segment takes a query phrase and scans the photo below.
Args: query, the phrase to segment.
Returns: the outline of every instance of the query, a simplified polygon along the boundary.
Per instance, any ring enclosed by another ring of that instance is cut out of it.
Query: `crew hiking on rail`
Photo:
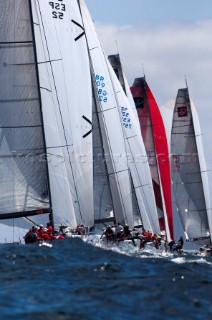
[[[45,229],[41,223],[39,227],[35,225],[31,227],[25,236],[24,235],[25,244],[33,243],[37,241],[42,241],[47,240],[45,241],[51,240],[58,239],[56,240],[64,239],[64,235],[60,234],[58,235],[54,235],[53,229],[49,222],[47,225]]]

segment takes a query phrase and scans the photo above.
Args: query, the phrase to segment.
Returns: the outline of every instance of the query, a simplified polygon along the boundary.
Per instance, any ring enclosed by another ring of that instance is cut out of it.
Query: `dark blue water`
[[[0,245],[0,319],[63,320],[69,319],[84,320],[95,319],[99,320],[118,319],[122,320],[147,319],[163,320],[170,319],[197,319],[212,320],[212,258],[202,258],[192,254],[179,257],[158,257],[148,254],[129,256],[109,250],[105,250],[87,244],[78,239],[65,239],[65,240],[53,242],[53,248],[41,247],[34,245]]]

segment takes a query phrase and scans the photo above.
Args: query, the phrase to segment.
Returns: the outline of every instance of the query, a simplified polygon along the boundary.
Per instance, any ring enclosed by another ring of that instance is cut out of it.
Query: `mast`
[[[44,145],[45,150],[47,150],[46,145],[46,143],[44,129],[43,115],[42,108],[42,103],[40,89],[40,84],[38,68],[37,51],[36,52],[35,38],[34,27],[32,10],[32,6],[31,1],[33,0],[28,0],[29,3],[31,27],[32,32],[33,44],[33,49],[35,58],[35,62],[37,79],[38,92],[39,98],[39,102],[41,114],[41,119],[43,130],[42,130]],[[47,163],[46,164],[47,176],[48,182],[48,186],[50,202],[50,205],[52,208],[51,192],[49,181],[49,169]],[[49,215],[49,221],[53,228],[54,228],[54,223],[53,212],[52,209]]]

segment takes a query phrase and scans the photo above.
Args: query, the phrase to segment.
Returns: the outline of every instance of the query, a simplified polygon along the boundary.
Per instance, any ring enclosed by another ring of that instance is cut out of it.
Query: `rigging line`
[[[187,213],[192,212],[204,212],[208,209],[206,208],[204,209],[200,209],[192,210],[188,210]],[[210,210],[210,209],[209,208],[209,210]]]
[[[31,152],[31,154],[25,153],[27,154],[20,153],[22,154],[18,154],[12,153],[14,154],[5,155],[1,155],[2,160],[3,159],[12,158],[21,158],[25,157],[28,158],[26,157],[31,158],[33,156],[40,156],[44,154],[42,153],[35,154],[37,153],[32,154]]]
[[[7,66],[28,66],[35,65],[35,63],[23,63],[9,64],[8,62]]]
[[[110,108],[106,110],[103,110],[103,107],[101,111],[101,108],[100,111],[97,111],[98,114],[102,113],[103,115],[103,113],[111,110],[116,109],[116,107],[112,107],[114,108]],[[97,98],[100,103],[98,96]]]
[[[27,217],[22,217],[26,220],[27,220],[33,224],[37,226],[39,226],[37,223]]]
[[[97,47],[89,48],[88,46],[89,51],[91,51],[95,49],[98,49],[98,45]]]
[[[60,103],[58,93],[56,85],[55,77],[51,61],[50,62],[51,71],[53,79],[54,87],[56,93],[56,97],[59,108],[59,111],[63,129],[65,141],[68,146],[68,143],[64,125],[62,113]],[[70,152],[68,148],[67,147],[68,158],[69,156],[69,161],[71,169],[71,172],[74,184],[74,187],[76,194],[77,201],[76,200],[72,201],[75,203],[77,202],[78,206],[79,211],[81,219],[82,219],[82,214],[80,205],[76,183],[71,160]],[[39,1],[38,4],[41,20],[42,25],[43,29],[44,36],[46,44],[46,46],[48,53],[49,58],[50,56],[50,52],[49,50],[47,38],[44,26],[43,17],[40,6],[40,5]]]
[[[110,176],[111,175],[118,174],[122,172],[130,171],[129,168],[127,169],[118,171],[114,171],[114,172],[107,174]]]
[[[63,61],[63,59],[61,58],[59,59],[55,59],[49,60],[38,62],[37,63],[38,65],[43,64],[54,62]]]
[[[47,91],[51,93],[52,93],[52,90],[51,90],[47,88],[41,87],[39,88]]]
[[[30,151],[34,150],[32,151],[39,150],[44,150],[44,147],[36,147],[38,148],[33,148],[23,149],[12,151],[13,153],[17,152],[16,153],[22,152],[28,150],[26,151]],[[46,147],[46,151],[48,149],[65,148],[67,147],[71,147],[74,145],[72,144],[68,145],[60,145],[56,146]],[[42,154],[41,152],[40,154]]]
[[[127,140],[137,137],[137,135],[134,135],[130,137],[126,137]]]
[[[38,96],[37,98],[32,98],[18,99],[14,99],[4,100],[0,100],[0,103],[7,103],[18,102],[22,102],[35,101],[39,100]]]
[[[26,128],[38,128],[43,126],[41,125],[34,125],[30,126],[0,126],[0,129],[11,129]]]
[[[62,148],[72,147],[74,145],[72,144],[68,144],[64,145],[60,145],[56,146],[47,147],[47,149],[51,149]]]
[[[33,41],[12,41],[10,42],[0,42],[0,45],[4,44],[2,45],[6,44],[4,45],[11,44],[33,44]]]
[[[140,185],[135,187],[134,185],[134,187],[135,189],[140,188],[141,188],[151,185],[148,183],[146,184]]]

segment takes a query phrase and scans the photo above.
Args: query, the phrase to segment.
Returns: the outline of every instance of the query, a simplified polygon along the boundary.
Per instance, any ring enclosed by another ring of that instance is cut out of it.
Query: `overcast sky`
[[[98,0],[85,0],[95,23],[98,32],[100,36],[105,50],[107,54],[112,54],[117,53],[116,40],[124,69],[130,85],[132,85],[135,77],[143,76],[143,67],[144,67],[146,78],[157,101],[160,106],[170,99],[175,98],[179,88],[185,87],[185,76],[186,76],[191,97],[196,107],[199,117],[203,135],[203,141],[207,158],[208,169],[212,171],[212,0],[108,0],[104,1]]]

